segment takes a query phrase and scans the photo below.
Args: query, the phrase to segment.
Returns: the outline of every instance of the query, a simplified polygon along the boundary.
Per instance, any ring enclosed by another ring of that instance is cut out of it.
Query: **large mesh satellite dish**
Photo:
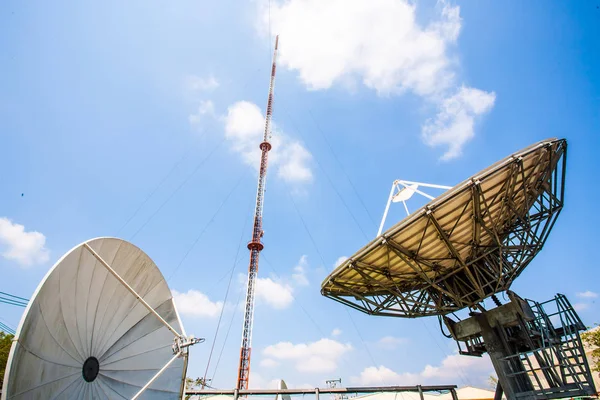
[[[528,147],[498,162],[461,183],[402,220],[372,241],[335,269],[322,283],[321,294],[369,314],[408,317],[447,314],[478,303],[498,292],[509,289],[512,283],[541,249],[563,206],[566,154],[567,144],[565,139],[548,139]]]
[[[183,340],[184,331],[167,284],[154,262],[140,249],[128,242],[114,238],[98,238],[83,243],[73,248],[54,265],[39,285],[30,302],[18,327],[8,360],[1,399],[129,399],[139,396],[145,399],[181,399],[187,363],[187,346],[191,340]]]

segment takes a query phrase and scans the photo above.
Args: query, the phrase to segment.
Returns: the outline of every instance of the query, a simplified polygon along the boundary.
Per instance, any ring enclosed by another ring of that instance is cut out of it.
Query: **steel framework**
[[[263,235],[262,224],[262,220],[268,158],[268,153],[272,147],[269,141],[270,137],[273,97],[276,69],[276,61],[278,46],[278,36],[276,36],[271,73],[263,139],[259,146],[261,150],[261,157],[257,188],[256,202],[255,207],[252,239],[247,246],[250,252],[250,257],[248,273],[245,308],[242,337],[237,383],[237,389],[242,390],[248,388],[250,369],[251,346],[254,310],[255,288],[256,277],[258,272],[260,251],[264,248],[261,239]]]
[[[369,314],[412,318],[430,315],[443,315],[468,307],[472,307],[493,294],[509,289],[512,283],[541,249],[563,206],[567,142],[563,140],[552,139],[534,145],[494,165],[469,179],[427,205],[384,233],[335,270],[322,284],[322,294],[346,305]]]
[[[541,303],[523,299],[509,291],[510,302],[487,311],[471,313],[471,318],[456,322],[445,316],[444,320],[452,336],[457,342],[460,354],[471,356],[480,356],[484,353],[488,353],[498,375],[499,383],[496,396],[501,398],[502,390],[509,399],[548,399],[569,398],[594,395],[596,392],[579,333],[586,328],[566,297],[559,293],[554,299]]]

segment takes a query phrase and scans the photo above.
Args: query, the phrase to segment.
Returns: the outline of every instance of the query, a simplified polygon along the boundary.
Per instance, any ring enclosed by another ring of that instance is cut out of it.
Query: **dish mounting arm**
[[[404,206],[407,216],[410,215],[406,202],[408,200],[416,193],[430,200],[434,200],[434,197],[418,189],[420,187],[424,187],[447,190],[452,188],[449,186],[402,180],[395,180],[392,185],[388,199],[380,225],[377,236],[381,235],[388,213],[391,202],[402,202]]]

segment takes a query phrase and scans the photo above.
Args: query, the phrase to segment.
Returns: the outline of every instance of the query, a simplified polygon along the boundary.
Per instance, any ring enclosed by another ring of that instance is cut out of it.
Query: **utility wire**
[[[459,363],[455,362],[455,364],[457,368],[457,374],[463,383],[464,385],[468,385],[472,386],[470,379],[466,378],[469,375],[465,374],[464,370]],[[431,339],[435,342],[437,346],[440,350],[448,359],[450,356],[443,348],[435,337],[431,332],[429,328],[422,319],[421,321],[422,325],[424,326],[428,333]]]
[[[28,299],[3,292],[0,291],[0,295],[8,296],[16,299],[26,301],[24,302],[29,302],[29,299]]]
[[[323,265],[324,266],[326,265],[323,257],[308,227],[293,198],[293,197],[288,189],[287,193],[293,206],[301,221],[303,226],[320,258]]]
[[[190,253],[196,245],[205,232],[209,226],[214,220],[221,210],[226,202],[235,191],[241,182],[243,177],[242,175],[236,183],[229,192],[225,198],[211,217],[204,226],[194,241],[188,249],[181,260],[172,272],[167,280],[167,282],[173,277],[179,268],[187,258]]]
[[[179,161],[175,163],[171,169],[152,191],[148,197],[143,201],[119,230],[118,232],[122,231],[143,207],[158,190],[172,173],[183,161],[187,157],[191,151],[191,149],[184,153],[184,154]],[[221,144],[226,139],[224,138],[211,152],[205,159],[201,161],[199,167],[198,165],[191,175],[187,177],[184,181],[154,213],[149,218],[133,235],[130,240],[132,240],[174,195],[197,171],[199,168],[212,154]],[[246,88],[256,74],[262,70],[262,68],[258,68],[249,73],[241,90]],[[201,130],[200,140],[206,135],[207,128],[211,126],[210,124]]]
[[[322,329],[318,323],[314,320],[310,314],[302,305],[294,295],[291,292],[290,294],[297,304],[305,314],[311,322],[317,329],[323,337],[328,336]],[[348,314],[349,317],[359,337],[375,367],[377,365],[368,346],[364,340],[354,321],[351,316],[348,312],[347,308],[344,308]],[[277,278],[279,274],[276,270],[273,264],[263,255],[263,259],[264,258],[267,264],[272,270],[275,274]]]
[[[199,162],[195,168],[180,184],[155,211],[154,213],[149,216],[149,217],[131,237],[130,240],[132,240],[160,211],[174,196],[178,192],[196,173],[204,164],[214,153],[220,146],[225,140],[224,136],[223,139],[210,151],[208,155]]]
[[[334,159],[338,164],[343,173],[348,181],[354,193],[359,200],[366,213],[373,224],[377,229],[377,225],[373,217],[369,211],[362,198],[358,192],[352,180],[346,171],[343,165],[339,159],[337,155],[326,136],[316,121],[310,109],[309,110],[309,114],[313,122],[321,136],[324,140],[332,155]]]
[[[355,187],[352,181],[345,171],[342,165],[329,142],[315,120],[311,112],[309,111],[311,117],[321,135],[327,144],[336,161],[337,161],[359,200],[369,216],[372,222],[376,225],[361,197]],[[335,186],[333,182],[315,156],[315,160],[317,164],[338,196],[358,227],[366,238],[368,238],[352,212]],[[354,327],[370,358],[374,365],[377,365],[369,349],[351,315],[345,306],[344,308]],[[313,244],[324,264],[323,258],[304,220],[300,214],[298,209],[292,199],[293,206],[299,214],[303,224]],[[442,348],[432,335],[425,323],[424,325],[429,334],[434,340],[439,349],[448,357],[448,355]],[[300,132],[293,119],[284,107],[282,107],[294,127],[299,134]],[[459,375],[464,384],[464,372],[458,363],[457,366],[462,373]]]
[[[0,303],[16,306],[22,307],[26,307],[29,301],[29,300],[22,297],[16,296],[8,293],[2,292],[0,292]]]
[[[327,336],[322,329],[316,322],[312,317],[308,311],[307,311],[293,294],[294,293],[290,293],[290,295],[297,304],[302,310],[311,322],[323,336]],[[272,263],[268,260],[264,254],[262,256],[265,261],[274,273],[276,277],[280,279],[282,277],[281,276]]]
[[[27,303],[19,302],[8,299],[7,299],[0,297],[0,303],[16,306],[23,307],[23,308],[27,306]]]
[[[327,179],[329,183],[336,193],[360,230],[367,239],[368,238],[358,221],[331,180],[315,155],[315,160]],[[326,264],[322,255],[311,233],[293,199],[288,190],[292,203],[297,212],[308,235],[324,265]],[[364,340],[358,328],[354,322],[350,314],[346,308],[344,308],[350,319],[359,337],[374,365],[376,364],[368,346]],[[282,108],[294,126],[297,132],[300,133],[300,132],[293,120],[285,108]]]
[[[0,331],[4,331],[6,333],[13,335],[15,335],[16,331],[13,328],[6,324],[0,321]]]
[[[239,307],[241,303],[242,297],[245,291],[244,288],[240,289],[240,290],[234,311],[230,320],[228,329],[222,346],[211,378],[211,382],[214,382],[215,377],[226,345],[234,319],[237,314]]]
[[[332,188],[335,192],[346,209],[350,215],[367,241],[369,238],[358,221],[356,217],[350,208],[337,188],[334,184],[331,178],[326,171],[319,161],[317,157],[313,154],[314,159],[317,165],[321,170],[323,174],[326,178]],[[285,112],[293,126],[300,136],[302,136],[300,131],[292,118],[285,108],[286,107],[282,107],[283,111]]]
[[[351,315],[352,314],[348,311],[347,307],[343,307],[346,312],[359,337],[359,338],[363,344],[371,360],[371,361],[375,367],[378,365],[375,361],[375,360],[369,348],[361,334]]]
[[[214,284],[214,286],[218,286],[224,279],[232,273],[232,272],[239,264],[239,263],[244,259],[240,257],[236,262],[234,266],[226,271],[224,275],[221,276]]]
[[[326,264],[317,244],[314,239],[299,210],[296,206],[292,196],[290,195],[291,199],[295,209],[299,216],[308,235],[312,242],[314,247],[322,262],[323,266],[327,265]],[[354,322],[351,316],[346,307],[344,308],[350,319],[361,341],[373,363],[376,364],[368,346],[362,337],[358,328]],[[308,315],[306,311],[304,312]],[[308,317],[312,320],[312,318]]]
[[[169,171],[163,178],[154,188],[145,199],[135,210],[132,214],[120,228],[117,232],[117,236],[131,221],[146,204],[154,195],[158,190],[166,181],[171,175],[179,166],[190,153],[192,148],[190,147],[176,163],[172,167]]]
[[[176,162],[166,175],[155,187],[142,203],[138,206],[134,212],[128,219],[121,227],[117,232],[117,234],[122,231],[144,206],[154,195],[167,179],[191,152],[191,148],[189,148],[183,155],[178,162]],[[261,68],[257,68],[250,73],[245,80],[245,83],[242,88],[242,91],[247,87],[251,80],[251,78],[255,76],[257,72],[261,71]],[[211,124],[204,126],[200,133],[199,140],[200,140],[205,136],[207,129]],[[137,235],[137,231],[133,236]],[[180,190],[178,188],[176,191]],[[150,219],[153,217],[152,215]]]
[[[250,215],[250,207],[247,209],[247,216],[244,222],[233,264],[223,303],[220,313],[211,348],[208,359],[207,364],[203,378],[204,383],[206,383],[206,379],[210,365],[217,338],[219,331],[225,307],[228,297],[235,268],[237,264],[239,257],[241,248],[247,225]],[[253,204],[250,202],[250,206]]]

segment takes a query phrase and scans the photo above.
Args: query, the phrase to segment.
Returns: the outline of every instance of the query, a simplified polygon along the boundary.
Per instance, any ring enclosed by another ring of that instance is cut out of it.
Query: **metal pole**
[[[402,201],[403,204],[406,212],[407,214],[407,216],[411,214],[410,213],[407,206],[405,201]]]
[[[139,398],[144,391],[166,370],[166,369],[183,353],[179,352],[170,359],[165,366],[164,366],[147,382],[145,386],[140,389],[134,396],[131,400],[135,400]]]
[[[387,216],[391,202],[396,184],[397,184],[397,181],[394,181],[392,185],[387,203],[385,209],[381,223],[378,231],[377,236],[380,236],[383,229],[384,224],[387,217]]]
[[[409,185],[414,184],[421,186],[435,188],[441,189],[445,189],[447,190],[453,188],[449,186],[432,184],[417,182],[403,180],[400,182],[404,182],[404,183]]]
[[[501,336],[491,326],[487,317],[487,313],[475,313],[475,318],[479,325],[486,349],[498,377],[498,386],[501,386],[507,398],[511,400],[516,398],[516,394],[520,392],[518,384],[509,377],[517,371],[512,371],[510,365],[502,359],[510,355],[506,350]]]
[[[502,386],[500,382],[498,382],[496,388],[494,398],[494,400],[502,400],[503,392]]]
[[[316,388],[315,390],[315,394],[316,396],[315,400],[319,400],[319,388]]]
[[[252,333],[253,327],[255,292],[256,278],[259,266],[259,259],[260,253],[264,247],[261,241],[263,235],[262,224],[263,209],[268,160],[268,154],[272,147],[269,141],[271,130],[270,126],[272,114],[273,94],[276,70],[276,63],[278,47],[278,36],[276,36],[268,98],[265,121],[265,127],[263,139],[259,146],[261,150],[261,157],[257,188],[252,239],[247,246],[250,252],[250,258],[248,270],[248,277],[246,291],[246,300],[243,325],[237,383],[237,388],[241,390],[248,388],[249,383],[251,352]]]
[[[455,389],[453,387],[450,391],[452,396],[452,399],[455,400],[459,400]]]
[[[421,191],[416,188],[412,188],[408,186],[408,182],[406,181],[396,181],[400,184],[405,188],[413,190],[417,193],[418,193],[427,198],[431,200],[435,200],[433,199],[435,198]],[[413,183],[411,184],[415,184],[417,183]]]
[[[134,290],[113,268],[94,250],[86,243],[84,243],[83,246],[105,267],[129,292],[135,296],[137,300],[141,302],[153,315],[175,335],[180,338],[183,337],[165,320]]]
[[[421,400],[424,400],[424,396],[423,391],[421,385],[417,385],[418,390],[419,394]]]
[[[262,389],[240,390],[228,389],[230,390],[219,390],[215,389],[207,390],[195,390],[187,391],[187,394],[194,395],[212,396],[217,395],[234,395],[238,392],[238,396],[261,395],[275,395],[279,394],[298,395],[304,395],[315,394],[316,389]],[[395,392],[418,392],[417,386],[379,386],[375,387],[367,386],[369,387],[325,388],[318,388],[319,394],[339,394],[362,393]],[[435,392],[446,391],[456,388],[456,385],[422,385],[420,389],[424,392],[435,391]]]

